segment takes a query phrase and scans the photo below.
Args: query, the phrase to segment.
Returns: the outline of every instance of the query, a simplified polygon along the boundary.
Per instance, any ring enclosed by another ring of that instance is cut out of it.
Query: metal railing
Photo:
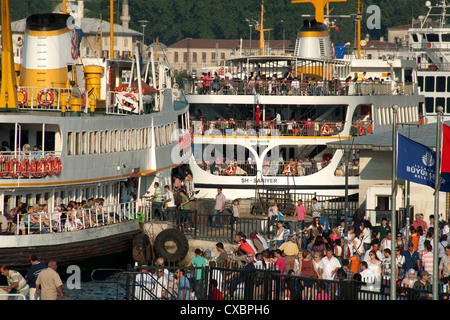
[[[194,128],[194,134],[206,136],[248,136],[256,135],[263,136],[330,136],[337,135],[342,133],[345,125],[345,121],[305,121],[285,120],[277,122],[273,120],[271,121],[261,121],[260,128],[257,128],[255,120],[230,120],[215,120],[191,121],[191,127]],[[354,123],[353,125],[361,135],[372,133],[372,121],[362,121],[359,123]]]
[[[49,213],[45,212],[35,212],[24,214],[20,214],[16,215],[17,235],[22,234],[66,232],[70,231],[90,228],[99,227],[137,218],[136,201],[131,201],[126,203],[122,203],[112,204],[90,208],[84,208],[67,211],[58,211]]]
[[[59,176],[62,171],[62,164],[60,159],[61,151],[17,151],[15,152],[1,152],[0,157],[0,178],[5,179],[23,179],[42,178],[48,176]]]
[[[124,300],[179,300],[178,288],[174,282],[176,270],[182,270],[189,286],[189,299],[206,300],[315,300],[390,300],[390,279],[380,277],[378,288],[373,288],[369,282],[346,279],[338,280],[331,280],[295,275],[292,271],[288,273],[278,271],[273,263],[263,264],[250,268],[245,268],[241,266],[233,268],[213,267],[152,266],[146,267],[143,273],[142,267],[130,268],[125,272],[120,273],[117,282],[126,283]],[[431,287],[424,290],[418,290],[400,286],[396,286],[397,293],[397,300],[418,300],[431,299]],[[449,294],[440,287],[439,294],[439,299],[449,299]]]
[[[237,79],[227,80],[222,79],[217,81],[213,80],[204,81],[200,79],[183,80],[186,94],[204,94],[237,95],[281,95],[304,96],[342,96],[365,95],[412,95],[415,91],[415,87],[414,83],[389,81],[368,81],[358,84],[353,82],[333,81],[317,81],[295,80],[241,80]]]
[[[68,100],[72,95],[72,88],[62,88],[26,87],[18,87],[17,95],[19,110],[51,111],[61,111],[63,106],[66,106],[66,111],[70,111]]]

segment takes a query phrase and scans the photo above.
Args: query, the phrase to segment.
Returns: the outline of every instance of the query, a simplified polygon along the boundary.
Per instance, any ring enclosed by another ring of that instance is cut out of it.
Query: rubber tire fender
[[[162,257],[167,262],[179,262],[183,260],[186,256],[189,250],[189,243],[187,238],[185,234],[178,230],[172,228],[170,229],[166,229],[161,232],[156,236],[154,244],[154,250],[157,257]],[[170,241],[175,243],[177,248],[176,248],[175,252],[168,252],[164,245]]]
[[[147,234],[137,234],[133,239],[133,251],[132,249],[133,258],[134,262],[136,262],[140,265],[147,265],[151,262],[152,258],[152,253],[151,249],[150,240]]]

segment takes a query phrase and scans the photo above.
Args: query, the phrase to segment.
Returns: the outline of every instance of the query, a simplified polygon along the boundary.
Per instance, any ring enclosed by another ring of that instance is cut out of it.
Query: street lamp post
[[[397,170],[396,172],[397,158],[397,116],[398,108],[397,104],[392,106],[393,114],[393,122],[392,145],[392,155],[393,159],[392,166],[392,183],[391,206],[391,226],[392,234],[396,235],[397,230],[396,203],[397,186],[396,181]],[[392,237],[391,244],[391,259],[390,292],[391,300],[396,300],[396,268],[395,269],[396,261],[396,256],[395,252],[396,244],[396,237]]]
[[[143,29],[142,44],[142,53],[144,52],[145,48],[145,28],[147,25],[149,21],[147,20],[140,20],[138,21]]]
[[[348,259],[349,258],[348,253],[348,215],[349,211],[348,192],[348,175],[349,177],[348,170],[351,151],[351,145],[346,144],[345,146],[344,144],[344,150],[345,172],[345,215],[344,236],[344,259]]]

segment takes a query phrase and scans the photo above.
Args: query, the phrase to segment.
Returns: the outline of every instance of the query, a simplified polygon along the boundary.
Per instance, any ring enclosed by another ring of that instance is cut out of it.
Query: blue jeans
[[[173,207],[168,207],[165,209],[163,209],[163,220],[168,220],[172,222],[173,222],[173,213],[175,210],[175,208]]]
[[[157,209],[159,213],[159,217],[161,218],[162,221],[163,212],[162,208],[163,204],[162,202],[158,202],[154,201],[152,204],[152,217],[150,218],[155,219],[156,217],[156,211]]]
[[[180,210],[177,219],[177,226],[180,227],[184,224],[184,220],[187,219],[190,224],[191,227],[194,227],[194,223],[193,223],[191,218],[190,215],[190,211],[188,210]]]
[[[214,210],[214,213],[212,219],[212,225],[211,225],[213,228],[216,227],[216,220],[217,216],[220,216],[220,228],[224,227],[223,226],[223,211],[218,210]]]

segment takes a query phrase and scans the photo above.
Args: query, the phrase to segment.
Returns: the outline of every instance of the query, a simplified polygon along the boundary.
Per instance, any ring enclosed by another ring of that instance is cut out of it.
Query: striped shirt
[[[432,274],[433,270],[433,252],[428,252],[424,254],[423,253],[422,260],[424,266],[424,270]]]
[[[161,188],[160,187],[156,187],[158,188],[155,188],[155,193],[154,193],[156,197],[155,197],[154,201],[157,202],[161,202],[163,201],[163,197]]]

